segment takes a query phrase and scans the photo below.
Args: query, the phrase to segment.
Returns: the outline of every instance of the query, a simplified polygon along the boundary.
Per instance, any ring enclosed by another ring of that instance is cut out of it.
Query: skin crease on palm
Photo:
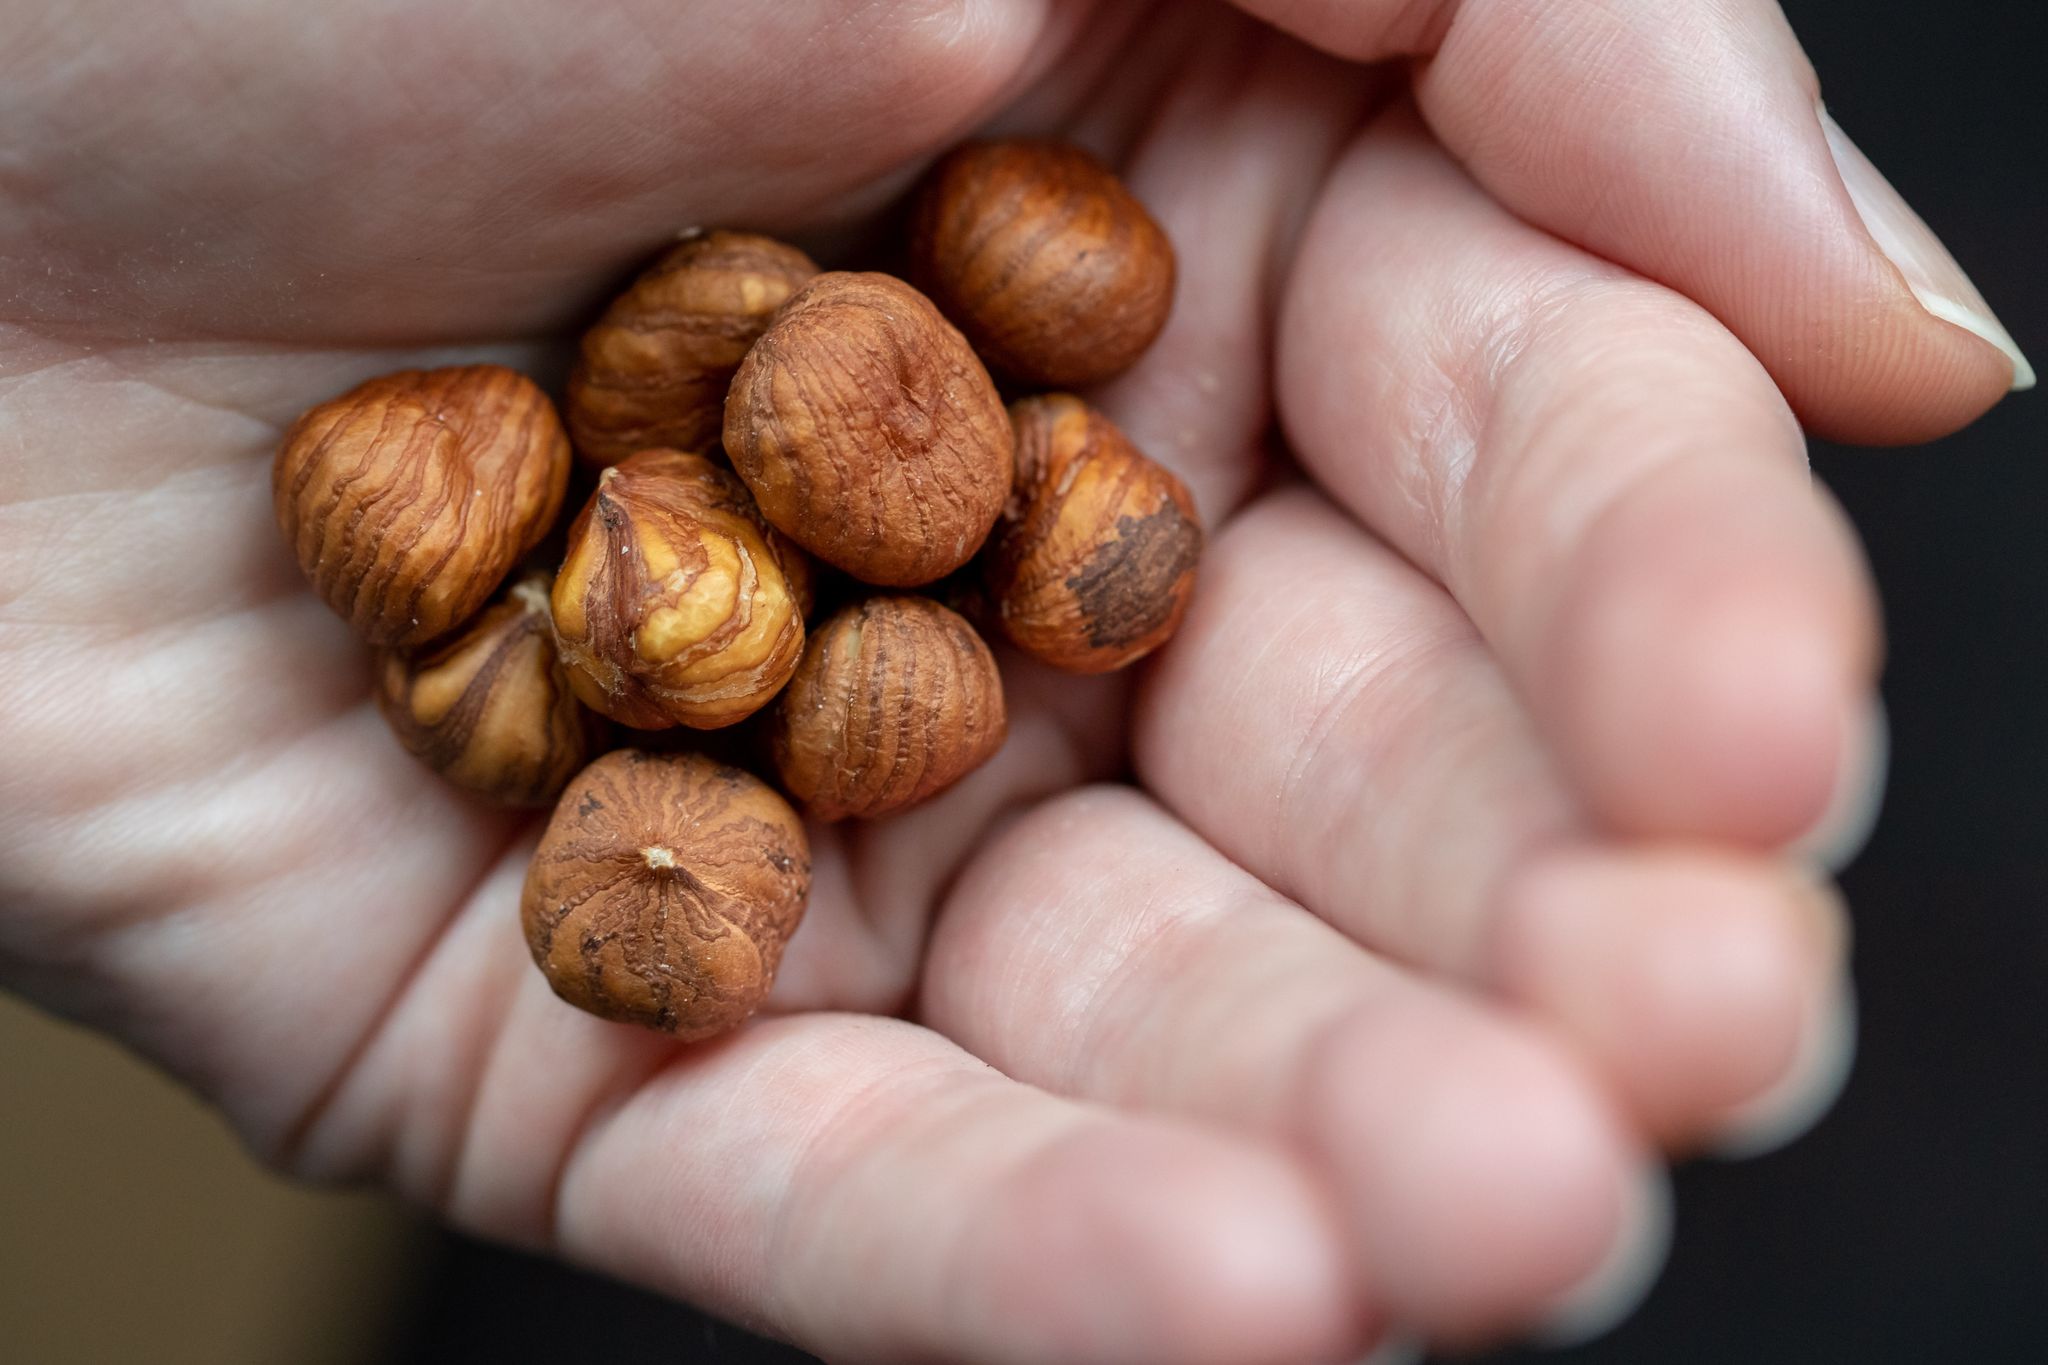
[[[258,1154],[297,1174],[382,1181],[466,1227],[611,1270],[841,1360],[1297,1362],[1352,1358],[1390,1330],[1469,1342],[1550,1320],[1616,1267],[1654,1209],[1658,1162],[1799,1104],[1846,1002],[1840,907],[1783,849],[1816,822],[1861,763],[1878,655],[1873,594],[1851,534],[1806,473],[1799,425],[1849,440],[1921,440],[1975,417],[2013,382],[2007,356],[1919,306],[1832,168],[1808,70],[1774,8],[1749,0],[1685,4],[1261,0],[1250,9],[1023,0],[527,4],[96,3],[0,9],[0,800],[0,981],[138,1047],[219,1104]],[[1131,679],[1057,680],[1008,661],[1013,735],[996,761],[938,802],[880,825],[816,831],[816,891],[766,1016],[734,1039],[688,1050],[555,1003],[525,957],[514,910],[535,824],[478,808],[417,767],[381,732],[363,650],[301,583],[269,521],[268,456],[297,410],[392,367],[492,358],[556,378],[577,325],[677,228],[715,222],[790,234],[830,259],[877,240],[889,206],[936,151],[980,128],[1072,135],[1112,158],[1174,236],[1183,266],[1175,317],[1152,355],[1097,399],[1192,486],[1215,533],[1194,609],[1174,645]]]

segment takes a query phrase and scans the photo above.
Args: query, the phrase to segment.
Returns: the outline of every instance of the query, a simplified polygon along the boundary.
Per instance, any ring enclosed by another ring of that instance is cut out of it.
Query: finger
[[[1264,498],[1224,528],[1205,555],[1203,585],[1177,640],[1150,675],[1134,714],[1137,771],[1156,795],[1233,861],[1369,947],[1410,964],[1497,990],[1572,1036],[1639,1122],[1668,1141],[1684,1142],[1719,1129],[1733,1109],[1781,1082],[1835,1000],[1842,966],[1830,915],[1801,878],[1758,859],[1677,848],[1636,848],[1601,836],[1569,794],[1482,642],[1444,591],[1305,489]]]
[[[1089,1099],[1198,1117],[1294,1141],[1315,1155],[1347,1216],[1366,1291],[1394,1323],[1442,1339],[1471,1340],[1530,1323],[1601,1271],[1645,1204],[1643,1156],[1568,1054],[1539,1035],[1373,958],[1241,872],[1148,801],[1123,789],[1101,788],[1058,799],[1026,816],[965,873],[939,919],[923,996],[930,1021],[1020,1079]]]
[[[1361,139],[1337,167],[1308,232],[1282,323],[1278,377],[1283,417],[1307,467],[1378,533],[1452,590],[1500,658],[1586,802],[1613,828],[1644,834],[1698,835],[1775,847],[1813,828],[1857,769],[1877,654],[1875,611],[1865,566],[1841,515],[1811,488],[1799,433],[1764,373],[1731,336],[1687,302],[1517,222],[1449,163],[1411,119],[1397,112]]]
[[[665,1073],[588,1134],[562,1178],[556,1241],[567,1252],[845,1360],[1290,1362],[1337,1356],[1353,1343],[1337,1243],[1315,1189],[1288,1160],[1248,1145],[1061,1102],[1006,1080],[934,1036],[892,1021],[814,1015],[762,1026],[706,1064]],[[693,1136],[688,1156],[678,1160],[677,1133]]]
[[[1716,315],[1761,359],[1808,427],[1835,439],[1888,442],[1924,441],[1969,421],[2011,387],[2031,386],[2031,369],[1966,277],[1923,224],[1820,111],[1818,81],[1774,0],[1685,0],[1653,5],[1611,0],[1574,6],[1394,0],[1242,0],[1252,10],[1330,50],[1355,59],[1416,56],[1416,97],[1435,134],[1485,188],[1519,217],[1680,291]]]
[[[1848,917],[1836,893],[1792,873],[1705,850],[1582,848],[1557,850],[1516,871],[1491,914],[1497,928],[1484,971],[1497,990],[1538,1010],[1580,1043],[1630,1097],[1643,1121],[1679,1149],[1704,1144],[1727,1156],[1756,1155],[1798,1138],[1825,1114],[1839,1094],[1855,1049],[1855,1006],[1845,967]]]
[[[1148,455],[1169,466],[1187,483],[1212,526],[1238,505],[1260,479],[1259,441],[1272,421],[1271,355],[1283,261],[1293,252],[1322,176],[1374,92],[1355,70],[1244,20],[1234,24],[1209,23],[1190,51],[1176,53],[1176,75],[1164,99],[1142,111],[1152,122],[1125,167],[1126,179],[1167,230],[1179,261],[1174,310],[1159,338],[1132,371],[1090,395]],[[1108,81],[1098,102],[1111,105],[1110,115],[1085,110],[1079,128],[1086,135],[1098,119],[1122,113],[1127,84]]]
[[[294,1166],[315,1175],[379,1173],[470,1229],[558,1252],[839,1360],[1291,1362],[1336,1357],[1354,1344],[1357,1317],[1327,1207],[1294,1161],[1256,1145],[1058,1099],[1009,1080],[929,1031],[891,1020],[825,1013],[761,1020],[725,1041],[694,1048],[580,1015],[560,1004],[527,962],[510,907],[518,879],[516,867],[448,935],[297,1151]]]

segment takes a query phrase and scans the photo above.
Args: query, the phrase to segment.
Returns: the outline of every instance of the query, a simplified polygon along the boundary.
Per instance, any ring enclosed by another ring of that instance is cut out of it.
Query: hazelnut
[[[995,387],[961,335],[915,289],[885,274],[832,272],[820,275],[791,297],[741,363],[725,405],[725,449],[770,522],[820,558],[869,583],[904,587],[933,581],[973,557],[1002,506],[1011,479],[1011,435]]]
[[[576,451],[592,464],[611,465],[640,450],[659,447],[702,449],[719,441],[726,392],[736,367],[777,308],[818,269],[803,252],[764,236],[713,230],[675,245],[618,297],[582,340],[579,359],[568,380],[565,413]]]
[[[996,611],[996,604],[989,591],[982,563],[980,559],[925,588],[921,594],[957,613],[986,639],[993,638],[1000,633],[1000,623]]]
[[[1070,395],[1049,395],[1019,401],[1010,409],[1016,435],[1018,480],[986,555],[988,587],[1004,632],[1021,650],[1055,667],[1079,674],[1118,669],[1151,651],[1173,635],[1192,594],[1203,535],[1191,495],[1178,478],[1142,454],[1110,420]]]
[[[765,783],[741,770],[693,754],[659,755],[619,749],[596,760],[573,779],[555,810],[531,862],[522,899],[522,922],[532,956],[559,997],[592,1014],[695,1040],[732,1030],[753,1013],[770,990],[784,947],[802,917],[810,885],[810,856],[802,824],[790,806]]]
[[[911,277],[962,330],[989,364],[1033,385],[1071,387],[1099,383],[1131,367],[1162,330],[1172,306],[1176,266],[1170,240],[1141,204],[1095,157],[1072,145],[1037,141],[968,143],[943,159],[930,176],[914,208]]]
[[[731,472],[700,455],[656,449],[640,453],[601,473],[595,493],[570,530],[566,557],[551,594],[557,640],[573,691],[587,705],[627,725],[651,729],[680,724],[706,729],[733,724],[765,705],[788,679],[802,652],[809,573],[800,553],[763,522],[746,489]]]
[[[547,575],[533,574],[522,579],[458,631],[426,646],[380,650],[376,668],[377,703],[402,747],[456,785],[508,806],[548,805],[601,743],[604,725],[577,702],[557,658],[549,617]]]
[[[514,565],[545,536],[561,508],[570,464],[569,445],[550,401],[531,380],[498,365],[478,365],[396,373],[376,378],[304,413],[285,434],[273,468],[274,505],[280,527],[317,592],[372,644],[405,645],[432,639],[459,624],[484,604]]]
[[[937,793],[980,765],[1000,748],[1007,730],[1001,679],[991,652],[965,619],[935,602],[917,597],[883,596],[845,607],[816,629],[769,725],[772,756],[785,788],[817,818],[871,817],[902,809]]]

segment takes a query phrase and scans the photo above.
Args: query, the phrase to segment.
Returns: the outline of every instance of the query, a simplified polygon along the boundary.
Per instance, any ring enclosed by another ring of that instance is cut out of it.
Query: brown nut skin
[[[630,727],[657,729],[679,724],[707,730],[736,723],[765,705],[785,683],[801,657],[810,573],[800,553],[765,524],[743,485],[730,471],[697,454],[655,449],[604,470],[589,503],[573,524],[551,599],[557,643],[574,693],[584,704]]]
[[[319,594],[372,645],[408,645],[431,639],[467,621],[554,523],[569,485],[569,440],[546,394],[530,379],[500,365],[459,365],[440,370],[405,370],[370,380],[304,413],[285,434],[270,475],[278,526]]]
[[[576,452],[592,464],[608,466],[648,448],[703,449],[719,441],[726,393],[735,369],[780,305],[819,270],[805,253],[765,236],[713,230],[671,247],[615,301],[584,337],[567,385],[565,415]]]
[[[530,863],[522,900],[522,921],[530,951],[558,997],[608,1020],[641,1025],[692,1042],[732,1030],[755,1011],[770,989],[786,943],[801,921],[811,881],[810,854],[802,823],[787,802],[757,777],[701,756],[617,750],[596,760],[571,780]]]
[[[552,803],[569,779],[601,748],[604,723],[577,702],[558,659],[550,623],[547,575],[533,574],[516,581],[501,597],[457,631],[424,646],[379,650],[375,675],[378,705],[401,746],[455,785],[505,806],[544,806]]]
[[[1077,387],[1105,381],[1134,365],[1162,330],[1172,306],[1177,265],[1169,239],[1143,206],[1105,166],[1080,148],[1052,141],[1004,141],[966,144],[938,163],[917,199],[912,225],[911,278],[958,325],[990,365],[1034,386]]]
[[[1011,434],[994,384],[963,338],[921,294],[893,276],[832,271],[818,276],[789,300],[740,365],[725,405],[725,450],[770,522],[818,557],[873,585],[910,586],[931,582],[971,559],[985,539],[1011,485]]]
[[[1006,738],[1006,715],[1000,674],[989,648],[962,617],[925,597],[879,596],[841,609],[813,632],[801,663],[768,723],[771,753],[784,787],[816,818],[875,817],[906,808],[946,788],[993,756]]]
[[[1177,477],[1141,453],[1108,419],[1068,394],[1023,399],[1010,408],[1017,438],[1019,479],[985,556],[986,580],[1004,635],[1032,657],[1071,673],[1100,673],[1123,667],[1163,644],[1178,627],[1193,591],[1204,536],[1191,495]]]
[[[999,637],[1001,629],[995,601],[988,589],[983,562],[978,560],[924,589],[922,594],[960,615],[986,640]]]

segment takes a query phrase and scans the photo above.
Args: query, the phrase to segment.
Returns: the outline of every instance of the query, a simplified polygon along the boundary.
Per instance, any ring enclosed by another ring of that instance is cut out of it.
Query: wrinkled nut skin
[[[1080,148],[1048,141],[968,143],[940,161],[918,197],[913,219],[911,278],[964,333],[990,365],[1036,387],[1079,387],[1104,381],[1131,367],[1155,340],[1171,311],[1177,269],[1168,236],[1108,168]]]
[[[425,646],[379,650],[376,666],[376,695],[382,713],[402,747],[457,786],[507,806],[545,806],[603,744],[604,724],[576,701],[557,656],[549,617],[547,576],[534,574],[515,583],[503,596],[459,630]]]
[[[319,594],[372,645],[408,645],[432,639],[463,623],[483,605],[517,562],[545,536],[562,507],[570,465],[569,442],[550,400],[530,379],[497,365],[478,365],[396,373],[373,379],[304,413],[285,434],[273,467],[274,512],[286,539]]]
[[[929,798],[978,767],[1001,747],[1007,731],[1001,678],[989,648],[962,617],[925,597],[880,596],[841,609],[813,633],[800,664],[769,723],[770,749],[783,785],[812,815],[824,820],[885,815]]]
[[[759,778],[700,756],[617,750],[598,759],[574,778],[558,804],[530,864],[522,899],[522,922],[531,954],[559,998],[608,1020],[637,1024],[692,1042],[733,1030],[755,1012],[772,985],[786,942],[801,921],[811,881],[810,854],[801,821],[787,803]]]
[[[719,441],[726,393],[735,369],[778,307],[819,270],[805,253],[762,235],[713,230],[673,246],[622,294],[582,339],[579,358],[568,380],[564,411],[577,453],[593,464],[608,466],[648,448],[703,449]]]
[[[1180,624],[1193,590],[1204,537],[1192,498],[1179,478],[1141,453],[1108,419],[1070,395],[1048,395],[1019,401],[1010,408],[1017,438],[1018,481],[986,555],[988,589],[1003,631],[1022,651],[1069,673],[1100,673],[1123,667],[1163,644]]]
[[[626,725],[649,730],[681,724],[707,730],[736,723],[765,705],[785,683],[801,657],[810,574],[801,554],[762,521],[745,488],[730,471],[695,453],[644,451],[603,472],[589,503],[574,522],[551,598],[557,643],[573,690],[582,703]]]
[[[889,275],[832,272],[820,275],[791,298],[741,363],[726,401],[724,431],[725,450],[769,521],[818,557],[873,585],[912,586],[934,581],[974,557],[1002,505],[1011,480],[1011,432],[992,381],[961,335],[916,290]]]

